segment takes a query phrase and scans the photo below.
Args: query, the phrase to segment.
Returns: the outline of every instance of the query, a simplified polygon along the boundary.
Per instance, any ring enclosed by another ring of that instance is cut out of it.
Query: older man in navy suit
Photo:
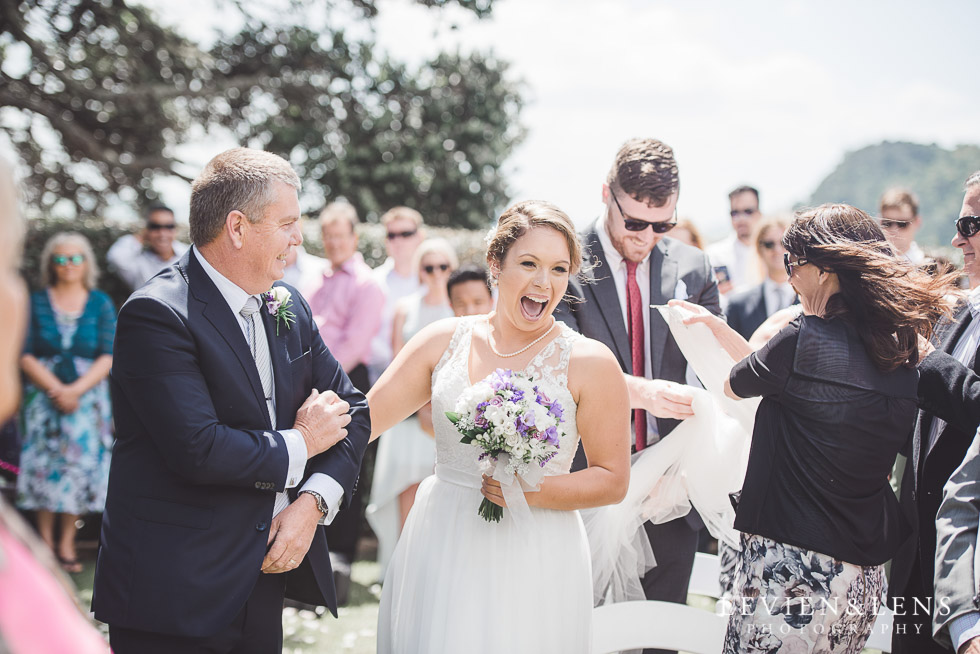
[[[560,303],[555,315],[581,333],[607,345],[618,358],[628,385],[633,412],[635,447],[638,451],[671,431],[682,419],[692,416],[691,395],[684,390],[687,362],[658,311],[650,307],[677,298],[700,304],[719,315],[719,293],[709,261],[702,251],[665,236],[676,223],[676,207],[679,191],[679,175],[672,149],[656,139],[632,139],[622,146],[602,188],[603,214],[581,235],[591,268],[591,283],[570,282],[568,291],[577,301]],[[659,525],[645,524],[658,565],[642,579],[646,598],[685,603],[702,521],[695,514]],[[581,449],[575,465],[584,468]]]
[[[138,290],[120,310],[111,383],[117,430],[92,603],[97,618],[109,624],[115,654],[179,652],[273,653],[282,648],[281,612],[285,595],[337,610],[324,528],[351,495],[371,429],[365,401],[321,340],[305,300],[289,286],[280,283],[289,249],[301,244],[298,176],[284,159],[265,152],[240,148],[217,155],[192,186],[190,221],[193,249]]]

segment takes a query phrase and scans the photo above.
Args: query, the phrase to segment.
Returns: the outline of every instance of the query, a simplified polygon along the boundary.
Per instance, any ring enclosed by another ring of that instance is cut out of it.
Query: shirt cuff
[[[320,524],[327,525],[331,524],[339,511],[341,503],[344,497],[344,491],[341,485],[331,477],[322,473],[313,473],[303,486],[300,492],[307,490],[313,491],[322,496],[328,507],[328,512],[320,519]]]
[[[297,486],[301,481],[304,475],[308,457],[308,453],[305,441],[302,436],[301,432],[295,429],[289,429],[278,432],[282,435],[285,442],[289,459],[285,488],[292,488]]]
[[[954,618],[948,625],[950,637],[954,647],[954,651],[958,651],[963,644],[973,638],[980,636],[980,613],[976,612],[971,612]]]

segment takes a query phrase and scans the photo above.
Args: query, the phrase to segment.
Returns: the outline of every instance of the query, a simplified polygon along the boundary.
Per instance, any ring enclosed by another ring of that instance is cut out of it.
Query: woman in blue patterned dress
[[[37,512],[38,530],[43,540],[54,550],[66,571],[76,573],[82,570],[75,551],[76,523],[80,515],[104,510],[111,443],[111,413],[107,377],[109,373],[116,315],[111,298],[95,288],[98,272],[90,243],[78,233],[61,233],[49,239],[41,255],[43,289],[31,295],[31,319],[21,365],[27,379],[21,413],[23,441],[20,474],[18,478],[18,506]],[[60,524],[60,536],[55,543],[55,522]]]

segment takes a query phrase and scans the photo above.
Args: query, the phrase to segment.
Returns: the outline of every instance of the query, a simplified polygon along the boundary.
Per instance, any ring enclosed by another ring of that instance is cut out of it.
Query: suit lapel
[[[288,410],[288,399],[291,395],[292,386],[287,357],[286,344],[290,329],[283,324],[280,327],[279,334],[276,333],[276,320],[268,311],[264,305],[260,312],[266,332],[272,365],[275,388],[277,428],[284,429],[292,425]]]
[[[753,323],[757,322],[761,325],[768,317],[768,311],[765,300],[765,290],[764,285],[760,284],[758,288],[758,293],[755,298],[755,303],[748,315],[749,321]]]
[[[629,348],[629,338],[623,318],[623,309],[620,304],[615,281],[596,231],[599,227],[595,224],[587,236],[588,249],[597,261],[593,274],[594,283],[584,284],[585,293],[590,293],[609,331],[611,335],[610,341],[623,368],[628,374],[632,374],[632,360]]]
[[[677,262],[668,257],[665,240],[661,240],[651,252],[649,262],[650,292],[649,324],[651,332],[648,337],[650,348],[652,369],[651,374],[652,379],[660,378],[663,359],[663,353],[669,333],[669,328],[658,310],[651,307],[665,304],[674,297],[675,289],[677,285]]]
[[[250,384],[259,406],[265,407],[265,400],[255,362],[238,321],[225,300],[191,251],[189,250],[177,265],[188,282],[189,287],[195,298],[205,304],[203,314],[226,343],[239,362]]]

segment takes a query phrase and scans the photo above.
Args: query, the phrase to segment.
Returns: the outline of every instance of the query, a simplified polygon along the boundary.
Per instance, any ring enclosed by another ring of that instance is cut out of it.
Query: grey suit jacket
[[[567,293],[572,299],[561,302],[554,315],[580,333],[603,343],[615,354],[623,371],[632,375],[632,364],[628,334],[615,284],[598,237],[596,220],[581,236],[587,260],[594,266],[586,272],[584,281],[572,280]],[[709,260],[703,251],[670,238],[663,238],[650,253],[650,305],[661,305],[674,298],[679,280],[685,284],[688,301],[702,305],[716,315],[721,315],[718,289]],[[685,384],[687,362],[670,333],[669,328],[657,310],[651,308],[649,318],[650,332],[648,336],[653,379],[663,379]],[[658,433],[663,437],[675,428],[679,421],[657,418]]]

